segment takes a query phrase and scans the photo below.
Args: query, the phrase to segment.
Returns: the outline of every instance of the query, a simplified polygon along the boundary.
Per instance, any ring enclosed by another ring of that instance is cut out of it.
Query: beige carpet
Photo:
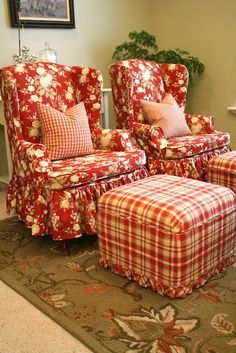
[[[0,348],[0,353],[33,353],[59,353],[92,353],[92,351],[87,348],[75,337],[50,318],[15,291],[0,280],[0,327],[1,331]],[[6,203],[7,185],[0,182],[0,220],[2,220],[10,217],[6,211]]]
[[[20,293],[42,311],[65,328],[94,352],[101,353],[179,353],[191,352],[208,353],[233,353],[236,349],[236,265],[232,266],[202,287],[196,290],[185,299],[172,300],[166,297],[162,297],[148,289],[144,289],[124,278],[119,277],[107,270],[101,269],[98,264],[99,256],[96,237],[85,237],[69,242],[72,250],[70,256],[64,256],[62,247],[48,238],[35,239],[30,236],[29,231],[14,218],[0,222],[1,256],[1,274],[3,281]]]
[[[0,280],[0,301],[1,305],[0,324],[1,331],[0,348],[0,353],[84,353],[91,353],[92,351],[87,348],[79,341],[67,331],[65,330],[48,316],[38,309],[16,292]]]

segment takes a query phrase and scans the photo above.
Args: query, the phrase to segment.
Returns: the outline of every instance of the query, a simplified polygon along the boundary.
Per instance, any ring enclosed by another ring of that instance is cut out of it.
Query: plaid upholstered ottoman
[[[157,175],[116,188],[107,192],[99,198],[98,213],[98,237],[100,253],[100,265],[137,282],[142,286],[151,288],[162,295],[167,294],[170,298],[183,297],[192,292],[193,288],[201,286],[209,279],[234,261],[234,253],[236,249],[236,196],[230,189],[208,183],[195,180],[166,175]]]
[[[227,153],[216,156],[211,159],[210,160],[208,164],[208,180],[209,182],[224,186],[231,188],[236,194],[236,151],[232,151]]]

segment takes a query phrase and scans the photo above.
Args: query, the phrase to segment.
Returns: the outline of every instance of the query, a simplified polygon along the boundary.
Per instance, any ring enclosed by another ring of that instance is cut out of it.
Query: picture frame
[[[22,26],[26,28],[75,28],[74,4],[74,0],[13,0],[9,0],[9,6],[11,21],[11,27],[17,27]]]

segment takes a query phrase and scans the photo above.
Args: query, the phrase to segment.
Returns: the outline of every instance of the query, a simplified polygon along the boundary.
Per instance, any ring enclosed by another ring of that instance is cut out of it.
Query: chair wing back
[[[164,84],[164,88],[166,93],[171,93],[182,110],[185,111],[186,105],[187,91],[189,80],[189,74],[187,69],[184,65],[178,64],[160,64],[161,68],[162,79]]]
[[[110,75],[113,98],[114,106],[116,117],[117,128],[121,128],[130,129],[130,126],[133,121],[144,123],[144,118],[140,106],[140,99],[143,99],[151,101],[160,102],[166,93],[171,93],[183,110],[185,109],[188,80],[188,72],[185,66],[177,64],[157,64],[157,63],[145,60],[132,59],[130,60],[119,61],[110,65]]]
[[[19,64],[0,69],[0,82],[3,99],[5,102],[5,117],[8,128],[9,138],[10,144],[13,145],[17,142],[12,140],[23,139],[27,141],[36,143],[41,142],[40,124],[37,118],[37,103],[40,102],[49,105],[58,110],[63,112],[77,103],[84,101],[91,129],[99,126],[100,122],[102,77],[99,71],[93,68],[87,67],[70,67],[58,64],[44,63],[33,63]]]
[[[86,110],[92,135],[96,134],[96,129],[100,127],[101,111],[102,99],[102,93],[103,79],[100,71],[91,67],[87,67],[73,66],[71,67],[72,73],[72,78],[75,89],[76,101],[78,103],[83,101],[85,105]]]

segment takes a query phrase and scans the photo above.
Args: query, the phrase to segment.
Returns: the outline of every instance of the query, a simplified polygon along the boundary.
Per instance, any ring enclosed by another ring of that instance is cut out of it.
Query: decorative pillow
[[[38,103],[38,116],[41,123],[42,137],[43,144],[45,145],[49,152],[49,159],[54,160],[73,157],[92,153],[93,151],[92,139],[87,116],[83,102],[82,102],[67,110],[67,111],[63,113],[45,104]]]
[[[173,137],[178,137],[186,135],[193,134],[192,133],[186,122],[184,114],[171,94],[167,94],[160,103],[152,102],[144,100],[140,100],[142,110],[145,117],[149,124],[154,125],[158,125],[163,130],[164,136],[167,139]]]

